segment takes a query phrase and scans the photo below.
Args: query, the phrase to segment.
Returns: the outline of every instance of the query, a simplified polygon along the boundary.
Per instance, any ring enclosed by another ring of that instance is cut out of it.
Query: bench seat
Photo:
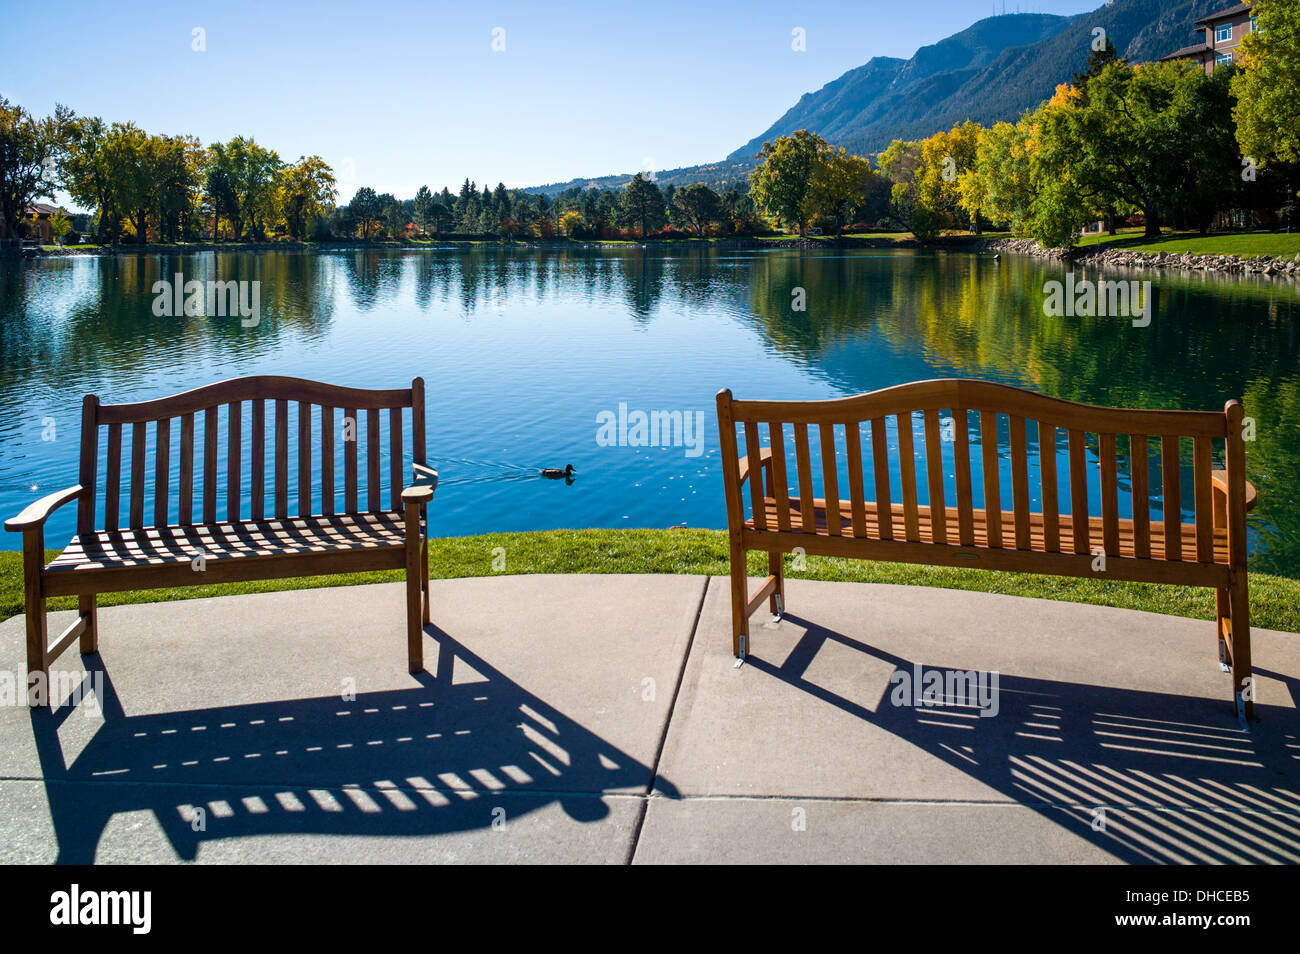
[[[813,500],[815,531],[803,529],[799,499],[792,497],[789,501],[791,532],[830,537],[826,501],[820,497]],[[1120,519],[1118,523],[1118,552],[1111,555],[1136,559],[1135,536],[1132,519]],[[1031,513],[1028,520],[1029,542],[1028,552],[1049,552],[1045,546],[1042,514]],[[984,548],[988,546],[987,516],[985,509],[974,509],[972,513],[972,546]],[[926,505],[917,505],[918,542],[936,543],[930,507]],[[1150,560],[1166,560],[1163,522],[1153,520],[1150,525]],[[1228,566],[1229,560],[1227,528],[1217,528],[1212,532],[1214,564]],[[1073,553],[1074,539],[1072,517],[1066,513],[1059,516],[1060,553]],[[880,529],[876,501],[864,501],[866,539],[880,540]],[[1015,513],[1003,510],[1001,520],[1004,549],[1015,550]],[[1182,523],[1181,530],[1184,559],[1194,563],[1196,528],[1194,524]],[[958,508],[946,507],[946,543],[956,545],[959,541]],[[850,502],[842,500],[840,504],[840,536],[851,539],[854,535]],[[893,539],[903,542],[905,510],[901,503],[891,506]],[[1102,544],[1104,527],[1101,517],[1089,517],[1089,552]],[[778,508],[775,498],[765,496],[766,527],[768,531],[778,529]],[[754,530],[754,519],[745,521],[746,530]]]
[[[403,566],[405,541],[404,518],[400,512],[368,513],[324,515],[109,531],[101,530],[77,535],[57,558],[46,566],[46,590],[49,596],[79,592],[88,587],[96,591],[112,591],[112,577],[122,576],[124,589],[138,588],[138,570],[151,567],[165,586],[173,576],[177,583],[198,583],[192,561],[202,553],[205,578],[216,582],[240,578],[242,570],[255,570],[257,579],[265,576],[271,561],[295,556],[295,574],[317,558],[337,569],[338,561],[355,551],[357,569],[380,568],[375,562]],[[392,551],[388,562],[374,551]],[[242,569],[228,564],[246,564]]]

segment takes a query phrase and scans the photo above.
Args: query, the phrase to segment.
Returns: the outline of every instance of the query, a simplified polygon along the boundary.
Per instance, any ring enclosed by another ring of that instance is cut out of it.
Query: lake
[[[1024,386],[1056,397],[1114,406],[1221,410],[1227,398],[1241,397],[1257,431],[1247,448],[1248,473],[1261,495],[1251,519],[1252,568],[1300,577],[1300,291],[1293,285],[1207,275],[1178,276],[1155,271],[1110,276],[1153,281],[1156,307],[1149,327],[1136,327],[1126,318],[1047,317],[1043,282],[1064,277],[1064,265],[1032,259],[952,252],[598,248],[546,249],[477,247],[471,249],[244,252],[0,261],[0,514],[8,517],[42,494],[76,483],[81,397],[93,391],[107,404],[149,398],[238,375],[275,373],[361,387],[403,387],[417,374],[427,380],[429,457],[443,477],[431,515],[434,535],[568,527],[725,527],[715,408],[716,391],[729,386],[737,398],[812,399],[839,396],[932,377],[974,377]],[[188,279],[260,281],[260,322],[249,328],[238,318],[155,317],[153,284],[179,272]],[[669,447],[611,446],[600,424],[639,413],[680,412],[683,424],[703,420],[703,433]],[[72,534],[75,508],[66,507],[47,527],[47,545],[60,547]],[[578,471],[572,483],[539,478],[538,468],[571,465]],[[21,537],[5,533],[0,546],[17,550]],[[806,311],[792,308],[802,288]]]

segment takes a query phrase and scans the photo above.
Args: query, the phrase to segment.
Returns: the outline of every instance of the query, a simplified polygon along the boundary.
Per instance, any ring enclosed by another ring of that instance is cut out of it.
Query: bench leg
[[[419,505],[408,502],[405,509],[405,577],[408,656],[408,671],[414,674],[423,670],[423,640],[422,573],[420,552],[422,541],[419,525]]]
[[[747,588],[746,555],[738,540],[733,539],[730,548],[730,579],[733,631],[733,655],[739,659],[744,659],[748,651],[749,635],[749,619],[746,611],[747,601]]]
[[[1244,571],[1232,582],[1229,597],[1231,620],[1231,659],[1234,703],[1247,720],[1254,718],[1254,704],[1255,688],[1251,670],[1250,629],[1247,580]]]
[[[1216,632],[1218,647],[1218,653],[1220,666],[1223,672],[1230,672],[1230,667],[1228,663],[1229,655],[1226,634],[1230,632],[1231,623],[1230,604],[1230,591],[1226,588],[1216,588]]]
[[[768,553],[769,574],[776,578],[776,588],[769,599],[769,605],[773,616],[779,619],[783,615],[785,606],[784,577],[784,556],[781,552],[773,552]]]
[[[45,598],[42,590],[41,575],[44,566],[43,533],[41,527],[25,531],[23,556],[24,572],[24,599],[29,706],[49,707],[49,678],[48,629]],[[33,685],[33,676],[37,681]]]
[[[79,613],[86,623],[86,627],[80,638],[80,653],[85,654],[90,654],[98,652],[98,638],[97,599],[95,594],[79,595],[78,602]]]

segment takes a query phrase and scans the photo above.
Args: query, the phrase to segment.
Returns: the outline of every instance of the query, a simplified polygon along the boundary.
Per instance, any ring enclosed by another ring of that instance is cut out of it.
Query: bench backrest
[[[425,411],[423,379],[415,378],[408,390],[370,390],[340,387],[291,377],[255,376],[231,379],[171,396],[137,403],[106,405],[90,394],[83,401],[79,483],[88,490],[79,503],[78,534],[93,531],[100,511],[104,530],[266,518],[385,510],[381,481],[386,473],[389,484],[388,510],[400,510],[400,493],[413,480],[403,455],[404,431],[410,437],[413,462],[425,464]],[[97,507],[101,430],[104,437],[105,477],[103,507]],[[335,493],[338,458],[342,460],[342,495]],[[365,441],[365,471],[359,471],[359,445]],[[123,452],[123,432],[129,435],[129,459]]]
[[[754,532],[810,533],[884,540],[921,541],[921,517],[926,517],[928,542],[973,546],[975,515],[983,516],[989,547],[1062,553],[1059,491],[1069,486],[1070,552],[1120,554],[1121,522],[1137,557],[1214,563],[1215,506],[1211,471],[1218,442],[1227,466],[1227,505],[1216,526],[1226,526],[1232,565],[1246,566],[1246,500],[1241,403],[1229,401],[1224,412],[1113,409],[1076,403],[1009,386],[975,380],[951,379],[912,383],[841,399],[810,402],[736,401],[726,389],[717,396],[730,525],[734,528],[752,519]],[[813,521],[816,483],[833,509],[838,499],[853,528],[847,534],[833,518],[820,532]],[[1181,516],[1183,493],[1181,464],[1186,446],[1193,464],[1191,500],[1195,516],[1195,534],[1184,532]],[[1150,454],[1161,460],[1156,492],[1162,502],[1163,526],[1153,526]],[[1120,484],[1131,492],[1132,517],[1120,521]],[[771,464],[765,484],[758,477],[766,445],[770,445]],[[1009,470],[1011,509],[1003,512],[1004,467]],[[1066,447],[1067,473],[1058,475],[1058,440]],[[746,492],[737,462],[744,453],[751,478]],[[810,441],[817,440],[822,465],[814,475]],[[1100,517],[1100,537],[1087,521],[1072,516]],[[928,494],[929,505],[918,504],[918,482]],[[877,516],[868,522],[866,501],[875,501]],[[974,475],[983,486],[982,501],[973,495]],[[1090,514],[1089,472],[1097,501]],[[1031,510],[1031,494],[1042,500]],[[1088,465],[1090,446],[1097,466]]]

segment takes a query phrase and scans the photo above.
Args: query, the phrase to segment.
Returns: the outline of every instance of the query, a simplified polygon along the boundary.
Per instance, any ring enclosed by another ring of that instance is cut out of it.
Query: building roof
[[[1187,58],[1210,51],[1211,48],[1207,45],[1203,43],[1197,45],[1189,46],[1173,52],[1161,58],[1161,62],[1176,59]]]
[[[1205,24],[1210,23],[1234,16],[1247,11],[1251,9],[1254,5],[1253,0],[1249,2],[1240,3],[1219,12],[1195,21],[1196,24]]]
[[[32,202],[27,207],[27,214],[53,215],[60,210],[57,207],[39,202]]]

